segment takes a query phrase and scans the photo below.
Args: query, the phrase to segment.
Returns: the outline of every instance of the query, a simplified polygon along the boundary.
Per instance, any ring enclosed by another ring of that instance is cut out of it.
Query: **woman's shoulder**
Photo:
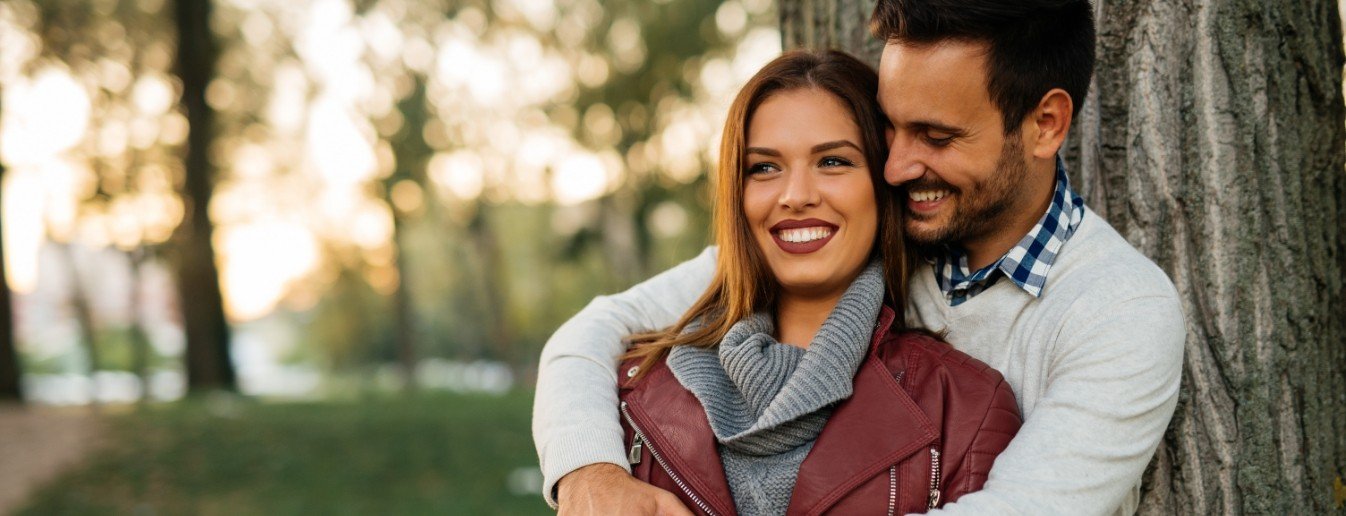
[[[907,330],[890,333],[884,344],[888,351],[885,355],[889,362],[896,360],[898,366],[904,369],[915,369],[925,372],[945,371],[953,374],[960,382],[974,382],[994,385],[1004,381],[1000,372],[981,361],[957,349],[940,334],[926,330]]]

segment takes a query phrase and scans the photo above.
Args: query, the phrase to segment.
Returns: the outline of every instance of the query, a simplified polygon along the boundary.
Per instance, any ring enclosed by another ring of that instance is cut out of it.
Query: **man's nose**
[[[884,178],[889,185],[897,186],[921,177],[925,174],[926,168],[922,162],[915,157],[913,146],[909,145],[900,134],[890,140],[889,154],[884,167]]]

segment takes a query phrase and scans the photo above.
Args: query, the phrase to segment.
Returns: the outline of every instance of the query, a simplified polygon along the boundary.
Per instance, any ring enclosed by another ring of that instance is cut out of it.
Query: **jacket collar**
[[[839,404],[801,467],[790,504],[790,514],[814,514],[821,513],[862,482],[934,442],[938,434],[932,422],[901,387],[880,354],[896,314],[884,306],[868,355],[855,376],[853,397]]]
[[[653,367],[629,398],[628,410],[653,449],[668,463],[669,467],[719,514],[732,515],[736,513],[713,431],[710,426],[704,408],[691,392],[682,386],[662,360]],[[645,460],[656,460],[650,456]]]
[[[821,513],[862,482],[935,441],[937,437],[935,426],[900,386],[884,359],[884,347],[896,314],[886,306],[881,311],[868,354],[855,375],[853,396],[838,404],[801,467],[789,507],[789,514],[812,514]],[[736,514],[716,442],[703,408],[694,395],[680,384],[665,363],[661,362],[648,373],[628,399],[631,415],[650,443],[685,483],[720,514]]]

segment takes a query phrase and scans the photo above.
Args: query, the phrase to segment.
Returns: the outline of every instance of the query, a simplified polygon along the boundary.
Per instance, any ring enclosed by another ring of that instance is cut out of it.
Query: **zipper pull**
[[[940,502],[941,498],[940,486],[942,473],[941,454],[937,448],[933,447],[930,449],[931,461],[931,478],[929,495],[928,500],[928,509],[933,509],[937,508]]]
[[[643,440],[639,434],[636,434],[634,438],[633,443],[628,453],[628,462],[633,465],[639,464],[642,460]]]

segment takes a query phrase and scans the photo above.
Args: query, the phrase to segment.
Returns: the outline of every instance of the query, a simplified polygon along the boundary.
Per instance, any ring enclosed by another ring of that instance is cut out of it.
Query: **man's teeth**
[[[929,190],[925,191],[912,191],[908,194],[910,199],[919,202],[928,202],[941,199],[949,194],[950,192],[946,190]]]
[[[792,243],[800,243],[818,240],[828,237],[832,234],[832,230],[828,228],[817,227],[807,228],[784,229],[779,232],[780,239]]]

